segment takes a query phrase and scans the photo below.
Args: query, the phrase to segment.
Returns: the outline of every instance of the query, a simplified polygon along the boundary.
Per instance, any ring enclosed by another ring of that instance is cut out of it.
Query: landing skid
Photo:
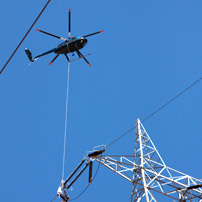
[[[80,57],[78,58],[77,58],[68,62],[69,63],[73,62],[74,61],[81,59],[82,59],[84,58]],[[88,54],[86,55],[83,56],[86,57],[90,55],[91,54]]]

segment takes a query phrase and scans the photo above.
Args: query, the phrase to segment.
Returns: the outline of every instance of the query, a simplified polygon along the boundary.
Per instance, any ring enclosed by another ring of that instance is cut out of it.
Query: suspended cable
[[[136,126],[135,126],[131,128],[124,133],[113,141],[108,145],[107,145],[105,149],[106,149],[117,142],[122,138],[125,136],[134,129],[135,129]]]
[[[160,111],[172,102],[183,94],[190,89],[195,85],[202,80],[202,77],[200,77],[200,78],[186,88],[174,97],[167,102],[152,113],[142,120],[142,123],[149,119]],[[137,127],[135,126],[134,126],[120,136],[113,141],[108,145],[107,144],[106,149],[108,148],[117,142],[122,138],[128,134],[134,129]]]
[[[142,122],[143,122],[150,118],[160,111],[173,101],[179,97],[191,88],[200,81],[202,80],[202,77],[200,78],[196,81],[190,85],[181,92],[178,94],[173,98],[160,107],[148,116],[145,118],[144,118]]]
[[[52,0],[48,0],[48,1],[38,16],[29,29],[23,38],[20,42],[17,47],[14,51],[10,57],[1,70],[0,73],[1,74],[5,68],[12,58],[16,52],[23,42],[33,27],[40,17],[50,2]]]
[[[66,100],[66,104],[65,119],[65,125],[64,136],[64,140],[63,155],[63,160],[62,175],[62,181],[64,180],[64,176],[65,162],[66,147],[66,143],[67,129],[67,121],[68,107],[69,91],[69,81],[70,67],[70,63],[68,63],[67,79],[67,87]]]
[[[150,108],[151,109],[159,108],[157,107],[161,104],[159,103],[161,100],[163,104],[167,99],[168,101],[168,96],[171,95],[182,87],[182,85],[193,77],[194,75],[199,74],[200,74],[199,72],[202,68],[202,66],[197,67],[199,68],[193,70],[191,73],[175,86],[171,89],[166,91],[165,95],[159,96],[158,95],[158,100],[155,101],[160,101],[157,104],[157,102],[153,104]],[[151,113],[152,112],[148,111],[143,114],[139,115],[139,117],[145,117],[146,115]]]

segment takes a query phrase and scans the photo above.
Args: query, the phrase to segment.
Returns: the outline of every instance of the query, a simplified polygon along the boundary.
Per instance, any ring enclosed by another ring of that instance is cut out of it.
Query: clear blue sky
[[[71,63],[67,139],[65,174],[66,178],[87,152],[97,145],[109,143],[133,126],[138,117],[142,120],[189,85],[202,76],[202,23],[202,0],[166,0],[100,1],[75,1],[52,0],[47,8],[16,54],[0,77],[0,130],[1,134],[0,147],[0,202],[26,201],[33,202],[39,201],[50,202],[55,195],[61,179],[64,127],[67,68],[67,62],[65,56],[60,56],[51,67],[47,64],[53,59],[54,54],[44,56],[30,66],[28,59],[24,52],[24,48],[28,48],[36,55],[54,47],[62,41],[35,31],[38,28],[66,38],[68,31],[68,9],[72,8],[72,36],[84,35],[104,29],[104,33],[88,38],[88,44],[81,52],[85,54],[92,53],[88,58],[93,67],[90,67],[82,60]],[[201,158],[202,128],[202,81],[143,124],[167,165],[202,180],[202,162]],[[39,13],[45,4],[46,0],[25,1],[1,0],[0,5],[0,42],[0,63],[2,67]],[[108,201],[124,202],[130,200],[131,184],[105,168],[101,166],[94,182],[85,193],[77,201],[99,202]],[[106,154],[132,154],[134,140],[134,132],[129,135],[111,148]],[[87,172],[74,186],[74,190],[68,194],[73,198],[84,189],[87,182]]]

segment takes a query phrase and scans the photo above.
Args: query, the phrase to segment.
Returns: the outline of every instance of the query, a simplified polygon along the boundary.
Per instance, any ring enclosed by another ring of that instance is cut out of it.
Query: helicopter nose
[[[87,39],[85,37],[84,39],[84,43],[86,44],[87,43]]]
[[[86,38],[82,38],[80,41],[81,46],[84,47],[87,43],[87,39]]]

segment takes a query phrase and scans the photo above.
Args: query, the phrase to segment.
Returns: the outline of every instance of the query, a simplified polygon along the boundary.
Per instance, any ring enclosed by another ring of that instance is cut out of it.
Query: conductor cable
[[[142,123],[149,119],[153,116],[159,112],[168,105],[182,95],[198,83],[202,80],[202,77],[201,77],[198,79],[186,88],[179,93],[174,97],[161,106],[156,110],[149,115],[145,118],[143,119]],[[129,132],[131,132],[134,128],[135,130],[136,126],[134,126],[132,127],[128,130],[113,141],[108,145],[106,146],[106,150],[107,149],[117,142],[125,136],[129,134]]]
[[[40,13],[37,17],[36,19],[31,26],[23,38],[18,45],[14,51],[11,55],[10,57],[5,64],[1,70],[0,73],[1,74],[7,65],[10,61],[17,51],[18,49],[21,45],[31,30],[38,20],[46,8],[50,2],[52,0],[48,0],[48,1]]]

